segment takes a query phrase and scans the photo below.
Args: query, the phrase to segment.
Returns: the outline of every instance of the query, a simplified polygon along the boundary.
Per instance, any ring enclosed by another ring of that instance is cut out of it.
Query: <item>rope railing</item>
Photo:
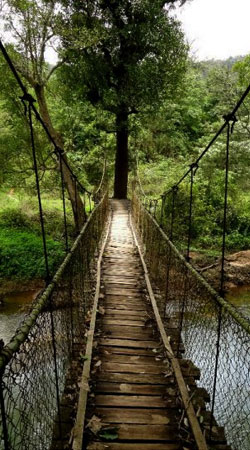
[[[60,173],[61,183],[61,198],[63,203],[64,229],[65,249],[68,250],[68,228],[66,200],[65,194],[67,189],[69,199],[71,203],[76,229],[79,232],[88,215],[91,211],[93,204],[96,200],[96,195],[86,188],[81,182],[71,167],[68,161],[67,156],[63,149],[59,146],[56,138],[40,114],[35,105],[36,101],[28,91],[14,65],[6,49],[0,39],[0,50],[20,89],[22,94],[19,98],[24,107],[24,111],[29,127],[33,161],[33,168],[36,178],[36,187],[39,205],[40,221],[43,240],[46,271],[49,280],[49,273],[46,255],[47,253],[42,201],[41,196],[41,179],[45,177],[46,172],[50,172],[52,178],[55,178],[55,172]],[[36,131],[36,124],[40,124],[47,137],[48,141],[53,147],[53,152],[49,151],[45,158],[46,164],[43,158],[39,161],[37,148],[39,140]],[[105,171],[102,175],[100,186],[100,193],[104,193],[102,189],[105,179],[105,185],[107,184],[106,169],[105,165]],[[37,120],[34,125],[33,117]],[[50,164],[54,168],[51,170]]]
[[[227,225],[231,136],[237,121],[236,115],[250,91],[250,84],[231,112],[223,117],[224,122],[203,151],[179,180],[157,199],[147,198],[138,176],[138,169],[136,176],[137,190],[140,200],[134,200],[134,210],[145,247],[152,275],[161,291],[164,301],[160,306],[163,316],[175,315],[179,336],[177,356],[180,356],[181,343],[184,342],[187,355],[202,369],[202,380],[211,395],[211,420],[209,428],[211,435],[213,414],[225,425],[230,441],[237,450],[244,450],[250,446],[250,442],[247,437],[250,433],[250,398],[246,399],[249,380],[249,320],[237,314],[234,308],[225,299],[225,262],[227,238]],[[189,263],[195,218],[195,200],[194,189],[196,185],[196,174],[202,160],[212,148],[219,137],[223,137],[225,131],[224,193],[221,224],[221,255],[219,268],[220,276],[216,288],[218,292],[211,290],[208,284]],[[184,258],[177,250],[175,244],[179,247]]]
[[[210,414],[202,410],[198,405],[194,405],[197,414],[200,418],[201,425],[208,440],[213,445],[213,428],[218,424],[225,427],[227,441],[234,450],[246,450],[250,445],[249,437],[250,423],[249,366],[250,362],[249,357],[250,326],[249,321],[211,287],[206,281],[190,264],[170,240],[152,215],[145,208],[135,192],[132,201],[132,210],[137,229],[142,241],[150,276],[155,287],[161,294],[158,298],[158,307],[167,332],[171,317],[171,326],[175,325],[179,340],[175,356],[180,357],[184,351],[184,357],[192,360],[201,371],[199,386],[206,388],[210,396]]]
[[[34,99],[28,92],[3,45],[0,40],[0,49],[22,92],[20,99],[24,107],[24,121],[29,134],[31,153],[33,180],[29,171],[29,184],[33,184],[32,191],[36,192],[40,229],[36,231],[41,243],[41,256],[37,264],[41,278],[45,280],[45,287],[32,303],[28,313],[10,341],[0,349],[0,448],[4,450],[42,450],[51,448],[53,438],[63,441],[65,437],[64,420],[61,404],[68,374],[75,359],[80,359],[80,354],[84,349],[85,335],[87,331],[88,313],[94,296],[95,276],[94,259],[105,223],[108,209],[108,193],[106,172],[105,167],[97,196],[92,194],[79,180],[70,166],[63,150],[57,145],[57,141],[36,108]],[[38,132],[40,125],[45,134]]]
[[[230,150],[231,138],[235,125],[237,121],[236,114],[250,91],[250,84],[235,106],[229,114],[223,116],[224,122],[205,148],[194,162],[190,165],[188,170],[167,190],[158,198],[148,198],[143,189],[138,170],[138,163],[135,178],[138,191],[146,208],[158,221],[163,230],[167,233],[171,241],[175,242],[182,250],[186,257],[186,261],[190,261],[190,251],[193,237],[195,234],[194,229],[195,215],[193,210],[195,205],[194,187],[198,186],[196,174],[199,169],[202,160],[212,148],[214,144],[219,138],[224,136],[224,131],[226,131],[225,155],[224,166],[224,199],[221,224],[220,265],[220,280],[218,280],[216,288],[223,298],[225,294],[225,262],[228,225],[227,227],[228,205],[229,190]]]
[[[106,218],[108,197],[107,192],[94,209],[57,272],[41,295],[36,299],[31,310],[27,315],[11,340],[0,352],[0,375],[1,379],[0,392],[1,419],[0,424],[0,448],[5,450],[28,449],[49,449],[51,445],[55,419],[57,419],[59,438],[63,431],[63,421],[60,402],[65,386],[65,381],[73,356],[83,351],[85,335],[87,331],[87,315],[91,307],[94,295],[95,275],[93,263],[93,258],[98,246]]]

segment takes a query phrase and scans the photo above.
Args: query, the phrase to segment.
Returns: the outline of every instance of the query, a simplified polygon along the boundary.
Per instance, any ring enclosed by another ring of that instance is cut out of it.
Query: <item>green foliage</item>
[[[32,232],[9,229],[0,226],[0,278],[5,279],[20,279],[45,278],[46,273],[43,252],[43,247],[42,238]],[[50,272],[54,273],[62,260],[64,255],[62,244],[51,239],[47,239],[47,244],[49,259],[49,264]]]
[[[159,197],[162,192],[169,190],[183,174],[206,146],[220,126],[222,115],[230,111],[246,86],[250,69],[250,59],[247,57],[234,65],[220,62],[191,64],[186,75],[187,87],[186,92],[182,90],[182,97],[175,103],[166,99],[165,115],[143,119],[147,132],[142,128],[137,135],[137,147],[141,163],[139,169],[142,185],[151,198]],[[200,163],[195,178],[193,197],[194,198],[191,237],[191,243],[194,248],[217,251],[221,248],[222,242],[225,172],[226,133],[223,133]],[[250,227],[249,223],[250,209],[250,180],[249,121],[250,99],[247,98],[237,114],[238,121],[230,137],[230,161],[226,243],[227,251],[247,249],[250,245]],[[187,244],[189,208],[190,176],[179,187],[176,202],[174,229],[174,240],[181,249],[185,250]],[[170,231],[172,204],[172,194],[169,194],[165,204],[163,221],[166,231]],[[167,114],[167,105],[170,109],[170,115]]]
[[[43,245],[41,235],[41,229],[36,197],[26,194],[22,191],[18,191],[10,194],[5,191],[0,191],[0,198],[0,278],[20,279],[45,278],[45,273],[43,251]],[[51,273],[54,273],[64,256],[64,228],[61,199],[54,199],[47,195],[43,200],[43,212]],[[67,206],[68,228],[70,242],[72,242],[74,235],[74,231],[73,220],[69,205]]]
[[[64,2],[67,7],[63,20],[62,33],[64,45],[71,62],[69,77],[74,78],[74,82],[78,78],[82,91],[92,104],[101,104],[104,109],[116,114],[122,106],[131,112],[158,101],[164,86],[171,87],[176,86],[185,63],[186,48],[179,23],[168,14],[168,8],[163,8],[163,3],[157,0],[153,2],[149,0],[107,2],[96,0],[87,4],[68,1]]]
[[[3,226],[9,229],[16,229],[20,228],[25,229],[29,229],[32,227],[32,223],[30,219],[22,210],[22,209],[12,207],[11,209],[10,207],[0,212],[0,226]]]

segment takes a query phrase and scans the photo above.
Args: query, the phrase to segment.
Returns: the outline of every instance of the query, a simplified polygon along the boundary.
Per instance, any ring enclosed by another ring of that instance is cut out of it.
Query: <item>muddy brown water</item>
[[[3,302],[0,306],[0,339],[3,339],[6,344],[9,341],[13,335],[17,327],[23,318],[28,307],[39,291],[39,289],[30,290],[21,292],[14,292],[8,293],[3,296]],[[227,293],[226,298],[244,315],[250,318],[250,284],[245,286],[241,286],[231,289],[231,291]]]
[[[24,316],[28,309],[28,307],[40,290],[32,290],[20,292],[13,292],[4,294],[1,298],[2,302],[0,306],[0,339],[3,339],[4,343],[7,344],[15,332],[19,324],[22,320]]]
[[[233,304],[244,316],[249,318],[250,320],[250,285],[246,285],[244,286],[239,286],[232,289],[227,293],[226,298],[229,302]]]

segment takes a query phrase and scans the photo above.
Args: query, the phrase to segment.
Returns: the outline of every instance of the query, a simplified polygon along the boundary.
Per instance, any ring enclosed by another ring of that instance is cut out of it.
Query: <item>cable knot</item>
[[[235,114],[234,113],[231,113],[223,115],[224,120],[229,124],[231,122],[232,122],[231,129],[231,133],[233,133],[234,128],[235,124],[238,120]]]
[[[36,101],[32,95],[27,92],[22,96],[20,98],[22,102],[25,102],[26,101],[30,103],[31,104],[35,102],[36,102]]]
[[[64,153],[64,152],[59,146],[55,146],[54,151],[56,153],[60,153],[58,154],[62,156]]]
[[[191,171],[193,171],[193,175],[195,175],[199,167],[198,163],[196,162],[195,162],[191,164],[190,167]]]
[[[176,194],[178,192],[179,188],[177,185],[174,185],[172,188],[174,194]]]
[[[26,91],[24,95],[19,97],[24,107],[24,115],[27,116],[27,106],[25,102],[27,101],[29,104],[30,107],[36,100],[27,92]]]

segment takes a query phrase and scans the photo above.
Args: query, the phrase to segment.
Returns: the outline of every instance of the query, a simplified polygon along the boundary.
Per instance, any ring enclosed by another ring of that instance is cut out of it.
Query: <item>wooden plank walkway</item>
[[[161,344],[154,324],[152,320],[152,309],[145,297],[145,283],[140,258],[135,245],[129,223],[127,201],[112,201],[113,214],[110,233],[103,257],[101,285],[104,298],[99,301],[99,309],[101,313],[97,323],[98,345],[92,367],[92,376],[93,388],[88,404],[88,411],[87,422],[96,417],[101,419],[102,430],[109,429],[111,438],[117,436],[116,442],[108,441],[100,442],[96,438],[86,446],[89,450],[110,449],[124,450],[128,449],[173,450],[181,448],[177,430],[180,413],[178,413],[178,393],[173,387],[173,379],[169,361],[164,359],[160,351]]]
[[[143,269],[140,258],[129,223],[128,202],[112,200],[113,215],[109,235],[103,256],[101,271],[101,292],[98,309],[99,313],[96,325],[94,345],[94,354],[92,360],[90,388],[86,416],[83,448],[90,450],[164,450],[175,450],[184,448],[180,438],[179,425],[183,419],[180,396],[175,380],[171,364],[165,355],[155,321],[150,301],[148,301]],[[183,359],[181,364],[184,377],[191,393],[195,385],[195,378],[199,378],[199,370]],[[170,328],[169,333],[174,335],[177,330]],[[204,401],[201,397],[201,407],[204,408]],[[218,448],[228,449],[226,445]]]

